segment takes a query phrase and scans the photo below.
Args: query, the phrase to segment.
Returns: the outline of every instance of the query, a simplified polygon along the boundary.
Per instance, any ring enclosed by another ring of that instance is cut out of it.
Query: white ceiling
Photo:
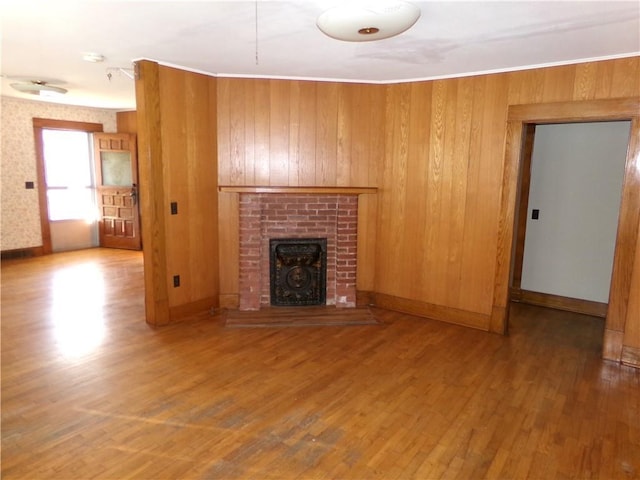
[[[191,70],[222,76],[271,77],[382,83],[469,75],[475,73],[512,70],[598,59],[640,55],[640,1],[436,1],[412,1],[421,9],[421,17],[410,30],[396,37],[379,41],[351,43],[332,39],[321,33],[314,22],[324,10],[345,2],[340,0],[228,1],[72,0],[0,0],[0,13],[2,33],[2,95],[36,99],[9,87],[17,78],[47,80],[70,91],[57,102],[122,110],[135,108],[134,82],[128,76],[134,60],[144,58]],[[85,52],[96,52],[106,56],[104,63],[88,63],[81,58]]]

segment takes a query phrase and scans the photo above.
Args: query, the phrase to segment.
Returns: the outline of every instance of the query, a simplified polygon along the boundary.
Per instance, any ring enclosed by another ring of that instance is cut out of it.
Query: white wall
[[[521,288],[526,290],[607,303],[609,292],[625,162],[631,122],[602,122],[577,124],[541,125],[536,127],[531,173],[531,180]],[[540,209],[539,220],[531,220],[532,209]]]

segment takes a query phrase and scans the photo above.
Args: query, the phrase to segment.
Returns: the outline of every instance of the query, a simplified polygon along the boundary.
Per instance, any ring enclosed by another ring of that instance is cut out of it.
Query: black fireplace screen
[[[271,305],[278,306],[291,306],[324,305],[326,300],[326,239],[313,239],[298,238],[294,239],[270,239],[270,285]]]

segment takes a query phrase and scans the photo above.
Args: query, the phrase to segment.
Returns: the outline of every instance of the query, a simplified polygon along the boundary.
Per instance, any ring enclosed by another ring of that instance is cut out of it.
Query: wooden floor
[[[600,360],[603,326],[601,319],[514,304],[510,336],[506,337],[374,309],[383,326],[283,328],[225,328],[217,316],[155,329],[144,323],[141,255],[136,252],[98,249],[2,263],[2,479],[194,479],[434,479],[441,478],[484,479],[640,478],[640,370]]]

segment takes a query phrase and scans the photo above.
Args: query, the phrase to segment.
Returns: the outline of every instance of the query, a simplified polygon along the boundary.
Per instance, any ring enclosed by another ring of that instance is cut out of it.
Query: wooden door
[[[137,152],[135,135],[126,133],[111,134],[107,133],[95,133],[94,138],[94,143],[96,171],[96,183],[99,212],[99,238],[101,247],[129,249],[140,250],[141,244],[138,198]]]

